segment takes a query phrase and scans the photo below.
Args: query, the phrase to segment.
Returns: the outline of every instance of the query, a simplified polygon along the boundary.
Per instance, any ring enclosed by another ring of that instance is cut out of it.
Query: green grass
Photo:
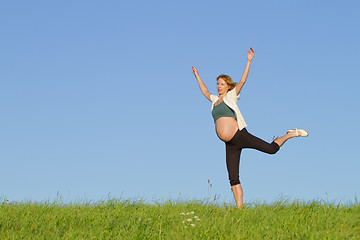
[[[306,202],[283,200],[278,200],[271,204],[263,203],[246,204],[242,210],[237,210],[232,206],[207,203],[203,201],[186,201],[174,200],[161,203],[146,204],[140,200],[135,201],[110,199],[93,203],[86,202],[78,204],[74,203],[69,204],[42,202],[10,202],[3,200],[0,204],[0,239],[360,239],[360,205],[356,199],[354,203],[343,204],[327,203],[319,201]]]

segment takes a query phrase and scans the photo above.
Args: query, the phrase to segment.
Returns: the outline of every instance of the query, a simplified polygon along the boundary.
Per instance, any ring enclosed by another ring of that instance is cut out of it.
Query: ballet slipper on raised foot
[[[300,137],[306,137],[310,134],[308,132],[302,129],[291,129],[287,131],[287,134],[291,133],[295,131],[296,132],[296,136],[298,137],[302,136]]]

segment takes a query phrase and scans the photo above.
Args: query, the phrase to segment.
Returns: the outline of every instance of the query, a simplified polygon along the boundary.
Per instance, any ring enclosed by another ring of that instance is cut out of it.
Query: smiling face
[[[221,95],[226,94],[229,89],[229,85],[226,83],[224,79],[220,78],[218,78],[217,83],[217,90],[220,96]]]

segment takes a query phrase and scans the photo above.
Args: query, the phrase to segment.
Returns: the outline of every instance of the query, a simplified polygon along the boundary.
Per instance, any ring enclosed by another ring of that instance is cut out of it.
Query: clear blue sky
[[[55,200],[58,191],[65,199],[74,201],[106,199],[109,193],[112,197],[154,199],[190,199],[204,199],[208,193],[208,178],[213,185],[212,194],[220,194],[220,201],[231,202],[232,198],[225,163],[225,145],[217,138],[210,109],[212,105],[201,93],[191,69],[192,65],[196,67],[210,92],[216,94],[216,76],[226,73],[238,82],[245,68],[247,51],[251,45],[255,52],[247,82],[242,90],[238,105],[247,123],[249,132],[269,142],[276,136],[284,135],[288,129],[301,128],[308,130],[310,137],[290,139],[276,155],[269,155],[253,150],[243,150],[239,175],[244,189],[244,201],[273,201],[281,195],[304,200],[321,199],[332,201],[353,201],[360,193],[359,123],[360,119],[359,74],[360,40],[358,11],[360,4],[355,1],[306,1],[298,2],[276,1],[58,1],[1,1],[0,6],[0,157],[1,163],[0,196],[11,201],[34,200],[32,201]]]

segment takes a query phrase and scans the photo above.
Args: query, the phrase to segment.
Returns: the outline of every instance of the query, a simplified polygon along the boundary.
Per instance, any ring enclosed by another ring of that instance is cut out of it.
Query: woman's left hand
[[[248,61],[251,61],[253,59],[254,55],[255,54],[253,49],[250,47],[251,50],[248,51],[247,57]]]

